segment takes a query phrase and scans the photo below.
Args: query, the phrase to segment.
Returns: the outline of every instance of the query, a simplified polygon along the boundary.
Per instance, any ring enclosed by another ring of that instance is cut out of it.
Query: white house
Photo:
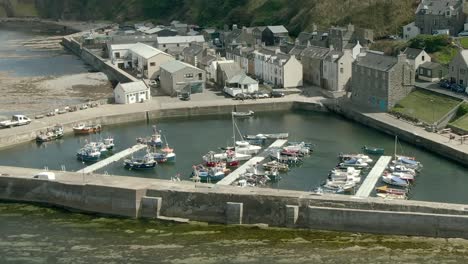
[[[142,81],[136,81],[138,82],[120,83],[115,87],[114,92],[114,99],[117,104],[129,104],[147,101],[151,99],[150,88]]]
[[[230,95],[234,97],[238,94],[243,93],[253,93],[258,91],[258,82],[255,80],[251,78],[244,73],[240,73],[232,77],[228,80],[226,82],[223,91]]]
[[[130,61],[131,63],[131,56],[130,49],[136,44],[111,44],[113,45],[109,45],[109,59],[111,60],[112,64],[117,65],[120,69],[129,68],[131,67]]]
[[[160,68],[161,64],[163,64],[169,61],[175,60],[175,58],[168,54],[151,46],[142,43],[138,43],[130,48],[131,58],[131,65],[133,65],[133,68],[138,70],[145,78],[152,79],[156,79],[159,73]]]
[[[271,51],[263,49],[264,50],[254,51],[255,56],[254,63],[255,75],[266,82],[278,87],[288,88],[297,87],[301,87],[303,84],[303,68],[301,62],[293,55],[288,55],[280,52],[279,50]]]
[[[352,64],[354,60],[352,54],[352,50],[345,49],[341,52],[332,50],[325,58],[323,61],[323,71],[322,88],[329,91],[336,92],[340,92],[345,91],[350,84],[351,77],[352,73]]]
[[[412,22],[404,26],[402,32],[403,32],[403,36],[402,36],[404,40],[409,40],[419,35],[420,34],[420,30],[415,24],[415,22]]]
[[[418,73],[418,69],[420,65],[426,62],[430,62],[431,58],[429,54],[423,50],[419,49],[409,48],[407,48],[403,53],[407,55],[407,59],[414,68],[415,72]]]

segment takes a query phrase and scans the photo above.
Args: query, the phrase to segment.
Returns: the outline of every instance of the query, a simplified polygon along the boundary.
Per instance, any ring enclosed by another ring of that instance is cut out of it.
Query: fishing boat
[[[300,144],[292,145],[291,145],[283,147],[283,150],[287,152],[291,152],[304,155],[309,155],[311,151],[311,149],[310,147],[305,145],[305,143],[298,143]]]
[[[107,150],[111,150],[115,147],[114,138],[110,136],[106,137],[103,141],[103,143],[105,147]]]
[[[361,181],[360,172],[362,171],[358,170],[357,170],[352,167],[348,167],[345,171],[340,169],[335,169],[330,172],[328,176],[328,179],[332,181],[351,181],[356,183],[360,183]]]
[[[348,154],[340,153],[338,157],[343,162],[350,160],[357,160],[359,159],[366,163],[372,163],[373,161],[368,155],[362,154]]]
[[[205,166],[210,167],[214,167],[218,165],[221,161],[222,160],[215,157],[215,152],[211,151],[202,157],[205,163]]]
[[[281,163],[277,161],[272,161],[265,163],[262,165],[263,167],[266,171],[274,169],[278,170],[280,172],[286,172],[289,170],[289,166],[286,164]]]
[[[364,169],[362,168],[368,168],[369,166],[369,164],[361,159],[348,159],[350,160],[346,160],[338,165],[342,168],[352,167]]]
[[[281,155],[281,154],[278,150],[278,152],[270,154],[270,158],[274,161],[289,165],[297,165],[302,163],[303,161],[301,158],[296,155]]]
[[[401,187],[408,187],[409,185],[408,181],[399,178],[399,177],[391,175],[383,175],[382,177],[382,181],[390,185]]]
[[[96,161],[100,159],[101,153],[99,149],[94,147],[87,146],[78,150],[76,155],[79,160],[84,161]]]
[[[161,138],[161,131],[156,129],[158,128],[154,125],[153,128],[153,133],[150,138],[146,143],[150,146],[155,147],[161,147],[163,146],[163,142]]]
[[[333,191],[337,193],[351,192],[356,187],[356,183],[352,181],[343,182],[341,181],[332,181],[327,179],[326,183],[322,186],[324,188]]]
[[[382,148],[375,147],[371,147],[364,145],[362,148],[365,153],[375,155],[383,155],[384,153],[384,149]]]
[[[59,125],[56,125],[55,127],[49,128],[44,132],[45,131],[41,131],[36,137],[36,142],[40,143],[45,142],[46,142],[62,138],[64,134],[63,126]]]
[[[248,155],[251,155],[256,154],[261,150],[260,146],[251,145],[248,141],[244,140],[240,131],[235,122],[234,117],[233,115],[232,117],[233,141],[236,154],[237,153]],[[236,141],[236,129],[239,134],[241,138],[241,140],[240,141]]]
[[[265,175],[272,181],[276,182],[280,180],[281,180],[281,176],[279,174],[279,170],[277,168],[273,168],[267,171],[265,171]]]
[[[227,150],[226,153],[226,165],[229,167],[236,167],[240,165],[240,161],[237,158],[236,152],[231,150]]]
[[[144,157],[137,158],[125,159],[124,162],[124,167],[128,169],[134,169],[138,170],[143,169],[150,169],[154,168],[158,164],[157,163],[152,154],[148,153],[143,156]]]
[[[379,193],[393,194],[398,195],[406,195],[408,191],[406,190],[408,189],[401,189],[391,188],[386,185],[379,187],[376,188],[376,192]]]
[[[201,181],[206,182],[216,182],[221,180],[226,176],[229,171],[225,166],[219,165],[214,167],[208,168],[202,165],[196,165],[198,166],[193,166],[192,178],[193,177],[194,178],[198,177]]]
[[[250,117],[254,115],[254,112],[250,110],[246,112],[240,112],[236,111],[238,112],[234,111],[232,112],[232,116],[237,117]]]
[[[80,123],[72,127],[75,134],[86,134],[97,133],[102,131],[102,127],[100,124],[88,125],[84,123]]]

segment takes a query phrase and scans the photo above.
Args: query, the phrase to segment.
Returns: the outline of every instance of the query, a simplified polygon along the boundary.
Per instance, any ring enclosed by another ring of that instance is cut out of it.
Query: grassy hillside
[[[156,22],[165,23],[174,19],[196,24],[222,27],[225,24],[237,24],[241,26],[246,26],[272,24],[284,24],[294,36],[301,31],[310,29],[314,23],[320,26],[327,27],[331,25],[345,25],[351,22],[361,27],[371,28],[375,30],[376,35],[394,34],[400,30],[401,26],[413,19],[415,4],[415,0],[276,0],[18,0],[18,1],[35,3],[40,16],[51,18],[78,19],[84,20],[97,19],[103,19],[116,21],[149,19]]]

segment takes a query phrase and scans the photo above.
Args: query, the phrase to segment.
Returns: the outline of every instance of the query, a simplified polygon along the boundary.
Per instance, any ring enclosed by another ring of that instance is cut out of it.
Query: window
[[[425,56],[422,56],[422,61],[425,61]]]
[[[115,58],[120,58],[120,52],[115,52]]]
[[[432,76],[432,71],[431,70],[427,70],[427,76]]]
[[[201,73],[198,74],[198,79],[201,80],[202,80],[203,74]]]
[[[424,74],[424,72],[423,68],[420,68],[419,70],[419,74]]]
[[[187,73],[189,74],[185,74],[185,78],[193,78],[193,73]]]
[[[465,69],[460,69],[460,74],[464,75],[465,73]]]
[[[150,66],[154,67],[155,66],[156,66],[155,62],[150,62]]]
[[[412,29],[409,27],[407,27],[407,31],[410,31]]]
[[[344,72],[344,68],[342,66],[340,69],[340,73],[343,74]]]
[[[166,46],[166,44],[163,44],[164,49]]]
[[[181,44],[177,43],[177,47],[180,47],[180,45]]]

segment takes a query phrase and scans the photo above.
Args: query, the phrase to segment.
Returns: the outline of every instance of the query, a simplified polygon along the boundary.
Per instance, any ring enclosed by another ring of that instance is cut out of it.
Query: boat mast
[[[235,130],[234,115],[232,111],[231,115],[232,117],[232,121],[233,137],[233,147],[235,147],[235,141],[236,143],[235,134]]]
[[[397,159],[397,142],[398,138],[397,140],[397,135],[395,136],[394,149],[394,158]]]

